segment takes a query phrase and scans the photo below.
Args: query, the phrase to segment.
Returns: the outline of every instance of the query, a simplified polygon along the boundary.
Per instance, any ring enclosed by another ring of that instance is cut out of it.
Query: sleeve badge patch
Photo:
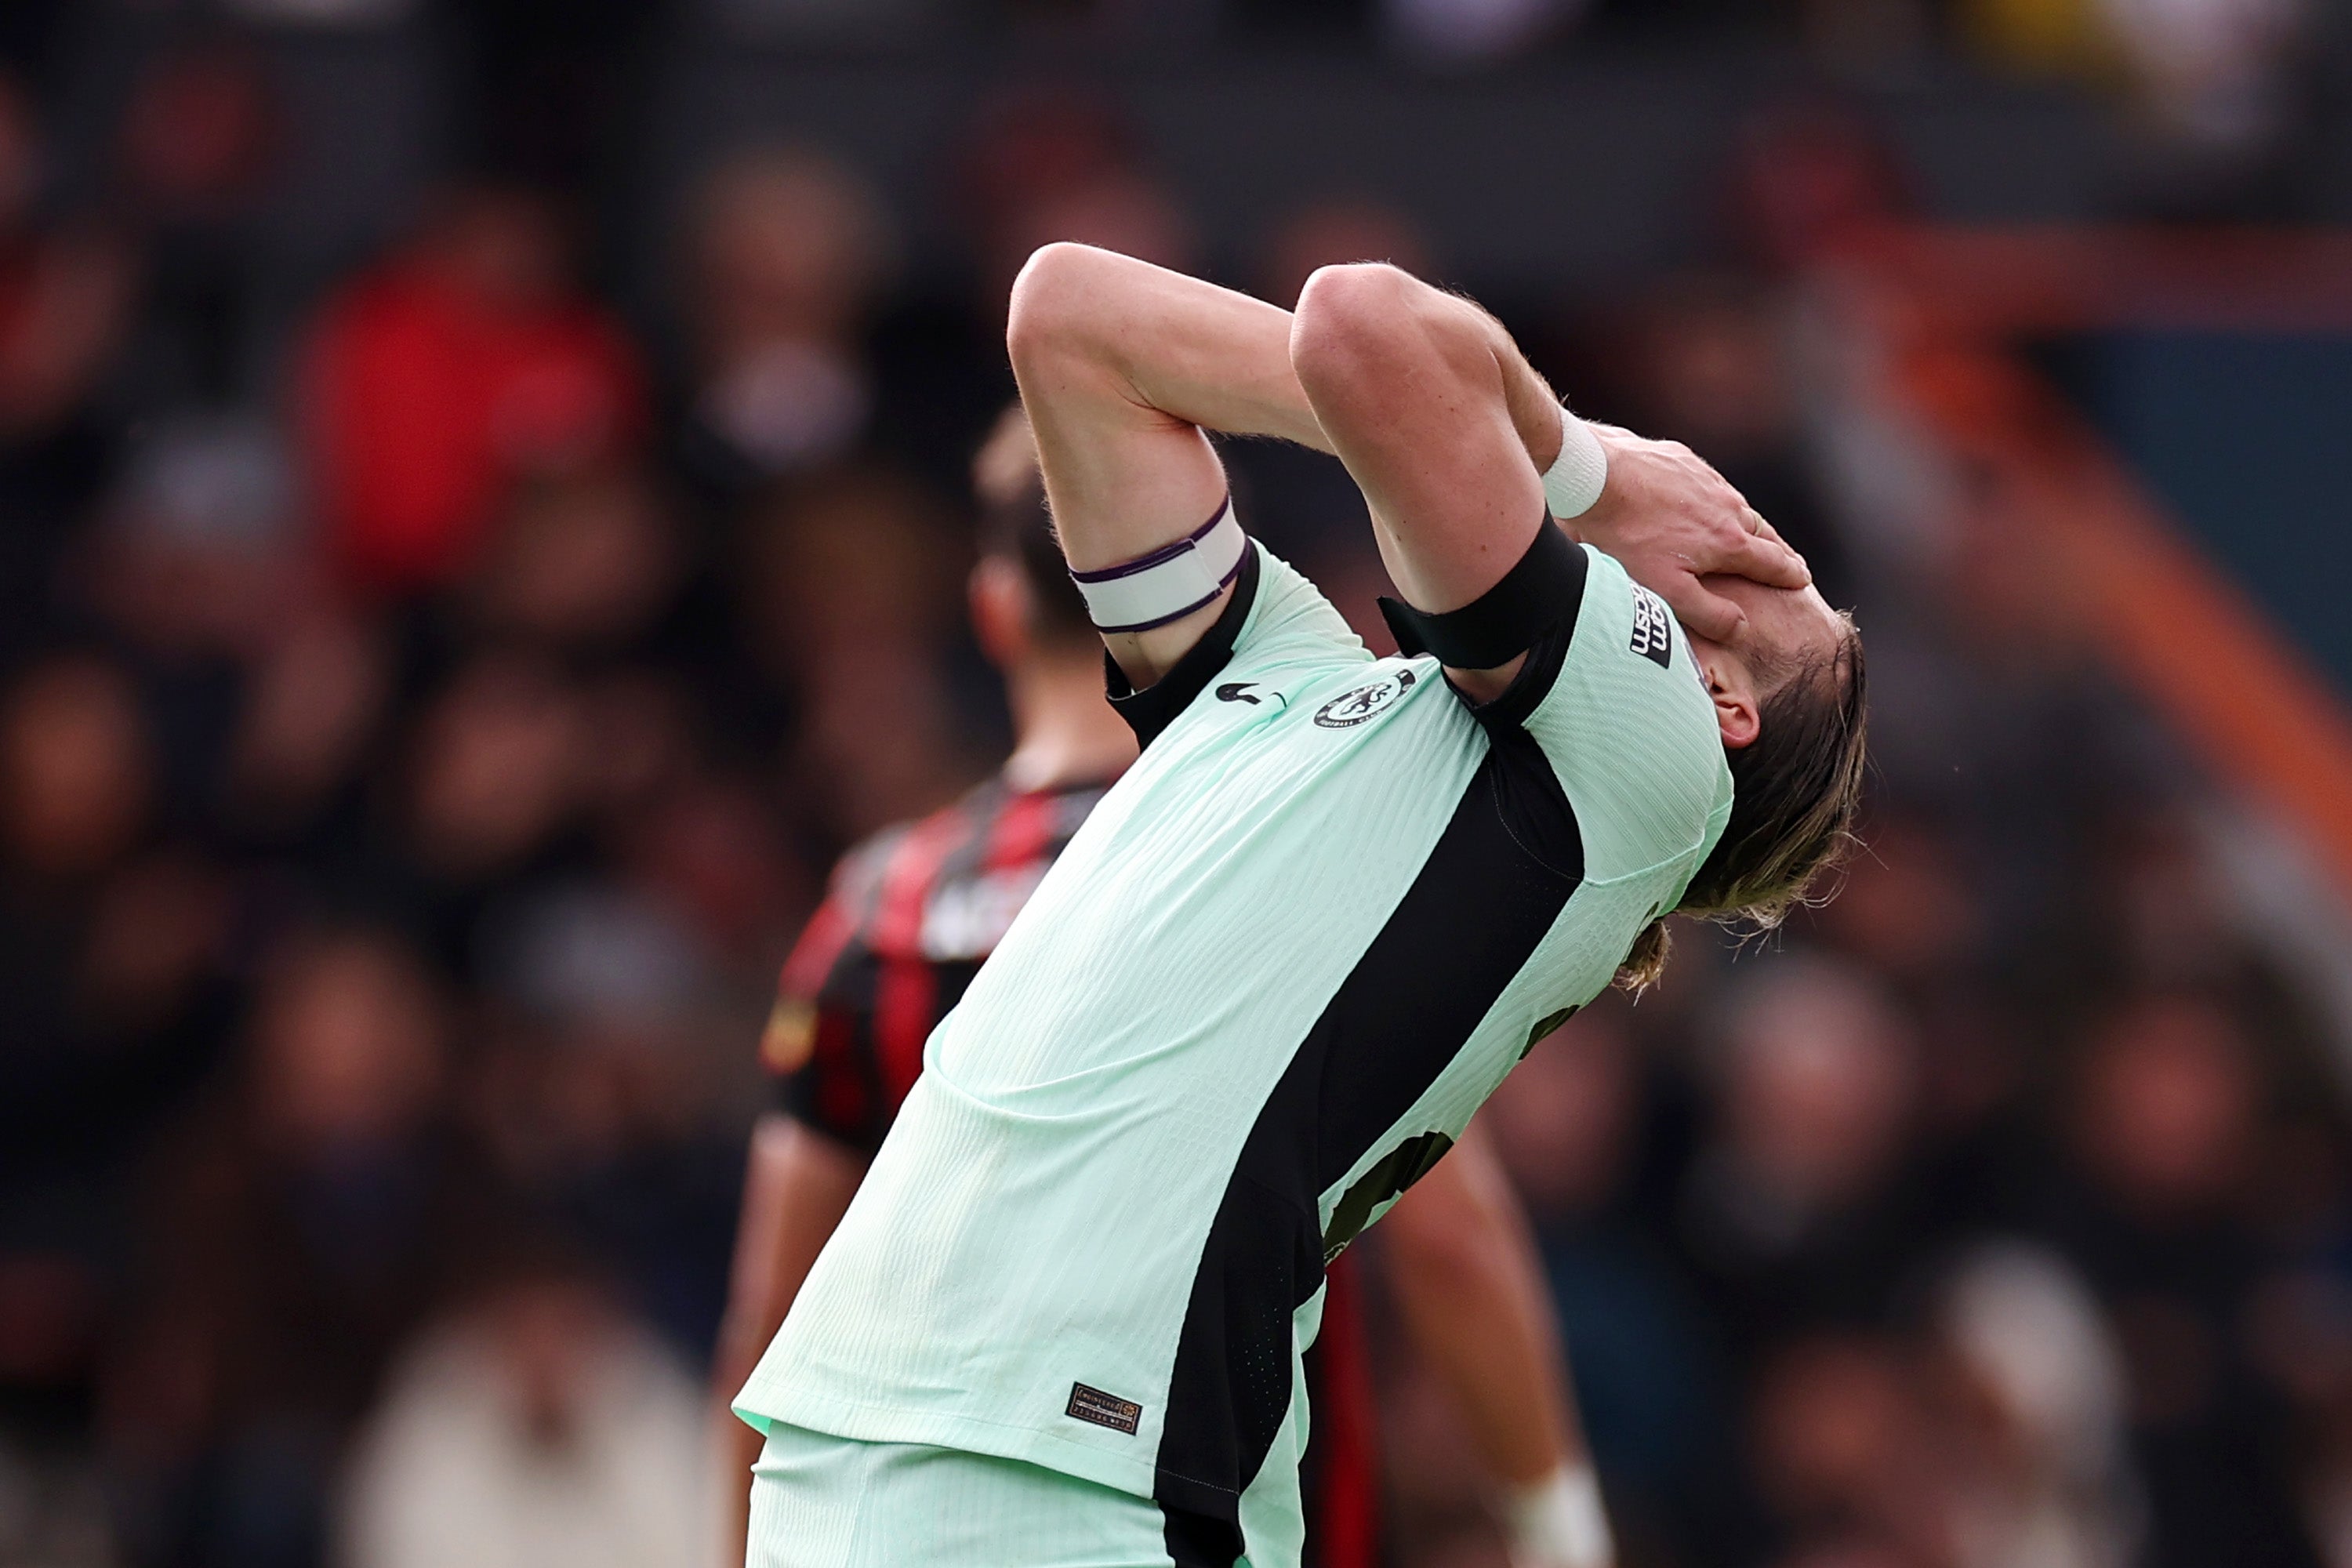
[[[1646,588],[1633,584],[1633,628],[1628,649],[1664,668],[1670,668],[1675,624],[1663,599]]]

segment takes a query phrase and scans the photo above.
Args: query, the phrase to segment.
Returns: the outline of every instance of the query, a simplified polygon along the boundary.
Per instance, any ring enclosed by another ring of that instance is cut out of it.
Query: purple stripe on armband
[[[1076,583],[1088,584],[1113,581],[1140,573],[1176,558],[1194,547],[1214,531],[1232,508],[1229,493],[1205,523],[1190,534],[1136,559],[1096,571],[1083,572],[1071,570],[1069,574]],[[1124,630],[1132,628],[1101,628]]]
[[[1096,627],[1097,631],[1106,635],[1135,633],[1148,630],[1177,621],[1212,604],[1237,577],[1249,552],[1247,543],[1233,565],[1210,593],[1189,605],[1152,620],[1130,625]]]

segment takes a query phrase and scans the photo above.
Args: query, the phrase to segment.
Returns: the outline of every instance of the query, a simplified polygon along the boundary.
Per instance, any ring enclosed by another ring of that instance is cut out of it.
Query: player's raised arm
[[[1046,489],[1064,550],[1075,574],[1113,573],[1189,538],[1215,518],[1227,500],[1225,475],[1202,430],[1276,437],[1330,451],[1291,367],[1289,313],[1260,300],[1132,258],[1076,244],[1060,242],[1033,255],[1013,288],[1008,348],[1036,439]],[[1152,627],[1105,633],[1112,654],[1136,687],[1147,686],[1174,664],[1215,618],[1229,585],[1187,614]]]
[[[1325,267],[1310,278],[1293,321],[1291,357],[1315,416],[1370,502],[1382,558],[1409,606],[1439,617],[1477,601],[1528,559],[1549,514],[1540,473],[1562,448],[1562,414],[1553,394],[1489,314],[1385,264]],[[1687,625],[1710,635],[1727,635],[1741,620],[1739,606],[1706,587],[1703,576],[1726,572],[1782,587],[1808,582],[1801,561],[1779,542],[1731,489],[1685,448],[1607,431],[1607,483],[1577,531],[1619,558],[1636,578],[1664,595]],[[1517,671],[1521,646],[1489,649],[1493,662],[1466,664],[1433,645],[1472,697],[1496,696]]]

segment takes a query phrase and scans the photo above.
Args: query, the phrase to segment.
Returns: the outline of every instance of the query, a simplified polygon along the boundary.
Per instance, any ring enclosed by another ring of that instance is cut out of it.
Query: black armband
[[[1435,656],[1445,666],[1464,669],[1487,669],[1502,665],[1534,647],[1547,633],[1572,627],[1581,604],[1589,559],[1546,515],[1521,560],[1498,582],[1472,604],[1441,614],[1428,614],[1384,595],[1378,604],[1402,654]]]

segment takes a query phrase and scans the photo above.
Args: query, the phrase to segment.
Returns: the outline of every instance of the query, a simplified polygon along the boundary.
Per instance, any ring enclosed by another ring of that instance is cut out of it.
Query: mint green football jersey
[[[1433,1163],[1531,1045],[1606,986],[1643,928],[1675,904],[1727,822],[1733,791],[1711,701],[1664,603],[1588,548],[1577,612],[1538,643],[1508,692],[1474,709],[1429,658],[1375,659],[1311,584],[1255,543],[1218,624],[1163,681],[1120,702],[1147,743],[1139,761],[1086,821],[925,1050],[925,1070],[737,1406],[745,1418],[861,1439],[961,1448],[1034,1463],[1142,1496],[1238,1551],[1249,1520],[1295,1516],[1295,1449],[1305,1424],[1298,1357],[1319,1320],[1323,1265]]]

